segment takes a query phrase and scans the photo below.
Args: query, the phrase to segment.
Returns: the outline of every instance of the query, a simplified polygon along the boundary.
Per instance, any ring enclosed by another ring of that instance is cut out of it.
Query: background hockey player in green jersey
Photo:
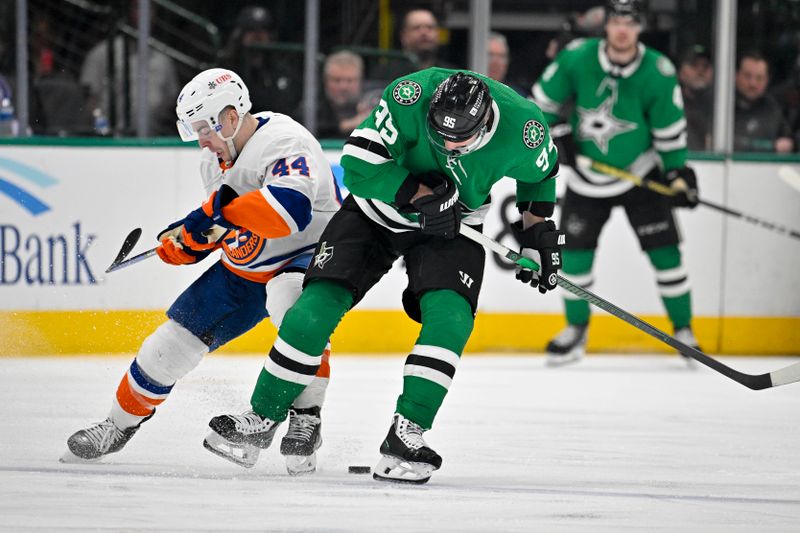
[[[655,268],[659,291],[678,339],[688,345],[697,346],[691,327],[691,298],[687,272],[681,261],[678,232],[672,210],[673,206],[695,207],[697,203],[697,185],[694,173],[686,164],[686,124],[681,93],[672,63],[662,54],[646,47],[638,41],[642,26],[640,3],[636,0],[610,0],[606,13],[606,39],[581,39],[572,41],[545,70],[533,87],[533,96],[551,125],[557,121],[561,105],[574,100],[574,109],[568,119],[572,127],[573,139],[565,138],[561,151],[562,163],[575,167],[576,173],[570,176],[559,225],[567,234],[564,256],[564,271],[571,280],[587,288],[592,284],[592,268],[598,237],[614,206],[623,206],[640,243]],[[565,296],[567,328],[547,345],[548,364],[555,365],[575,361],[583,356],[590,313],[588,302]],[[672,199],[591,170],[592,160],[622,169],[647,179],[665,180],[677,193]]]
[[[286,316],[254,390],[250,411],[242,415],[221,415],[211,420],[212,440],[227,439],[232,453],[246,446],[267,446],[293,399],[313,378],[326,342],[340,320],[387,271],[400,255],[405,259],[409,284],[402,297],[407,314],[423,325],[404,367],[404,384],[387,437],[380,447],[382,458],[375,470],[375,479],[425,483],[443,459],[424,442],[422,433],[431,427],[455,373],[462,351],[472,331],[486,255],[482,247],[458,234],[461,222],[480,229],[489,206],[491,186],[505,176],[517,180],[517,202],[523,219],[513,226],[526,254],[533,254],[542,265],[541,275],[521,270],[519,280],[537,286],[542,293],[555,288],[563,235],[548,218],[554,209],[557,154],[540,109],[505,86],[478,74],[431,68],[401,78],[388,85],[377,108],[351,135],[343,151],[344,181],[351,193],[324,232],[307,275],[303,294]]]

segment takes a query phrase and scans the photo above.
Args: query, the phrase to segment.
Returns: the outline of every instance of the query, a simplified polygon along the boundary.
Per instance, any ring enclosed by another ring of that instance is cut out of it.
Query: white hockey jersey
[[[283,266],[299,255],[313,252],[322,231],[341,204],[342,199],[330,166],[318,141],[301,125],[289,117],[278,113],[265,112],[253,115],[259,120],[259,126],[230,168],[222,169],[213,151],[203,150],[201,169],[203,184],[208,195],[225,184],[234,189],[239,196],[221,209],[224,218],[241,229],[227,233],[222,242],[223,264],[232,271],[248,280],[265,283]]]

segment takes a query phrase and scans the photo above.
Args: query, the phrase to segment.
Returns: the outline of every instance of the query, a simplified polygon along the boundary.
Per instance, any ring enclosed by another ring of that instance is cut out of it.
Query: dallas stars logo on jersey
[[[523,141],[529,148],[533,149],[541,145],[545,137],[545,130],[543,125],[539,122],[535,120],[530,120],[525,123],[523,130]]]
[[[402,105],[410,105],[416,102],[420,97],[422,93],[422,87],[417,83],[410,80],[405,80],[396,85],[393,91],[393,98]]]
[[[610,140],[620,134],[637,128],[637,124],[632,122],[620,119],[614,115],[613,110],[615,99],[612,94],[597,107],[592,109],[576,107],[580,118],[578,132],[579,138],[591,140],[603,154],[607,154]]]

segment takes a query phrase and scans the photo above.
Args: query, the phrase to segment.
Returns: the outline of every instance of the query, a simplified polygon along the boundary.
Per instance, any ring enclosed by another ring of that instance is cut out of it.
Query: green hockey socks
[[[261,371],[251,398],[251,406],[256,413],[276,421],[284,421],[293,401],[314,378],[320,365],[323,352],[331,335],[344,315],[353,306],[353,296],[351,290],[337,282],[318,280],[307,285],[297,302],[287,311],[275,342]]]
[[[673,245],[653,249],[646,251],[656,271],[656,278],[659,292],[669,317],[675,329],[689,326],[692,318],[691,305],[691,295],[687,269],[682,264],[680,251],[677,245]]]
[[[420,301],[422,316],[422,329],[415,345],[405,362],[403,391],[397,402],[395,411],[426,429],[430,428],[453,379],[460,357],[472,331],[474,320],[472,309],[468,301],[453,290],[435,290],[424,293]]]

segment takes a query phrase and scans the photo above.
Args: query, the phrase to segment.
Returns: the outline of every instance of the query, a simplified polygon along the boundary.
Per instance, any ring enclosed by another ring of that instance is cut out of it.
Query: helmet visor
[[[217,129],[221,129],[221,125],[214,126],[205,120],[199,120],[189,123],[183,120],[177,120],[176,124],[179,134],[183,142],[197,141],[206,138],[214,133]]]
[[[427,136],[429,141],[436,151],[444,155],[453,156],[459,156],[468,154],[478,148],[482,142],[487,130],[486,123],[477,131],[464,139],[456,140],[444,137],[429,121],[426,125]],[[460,144],[456,147],[453,147],[454,144]]]

